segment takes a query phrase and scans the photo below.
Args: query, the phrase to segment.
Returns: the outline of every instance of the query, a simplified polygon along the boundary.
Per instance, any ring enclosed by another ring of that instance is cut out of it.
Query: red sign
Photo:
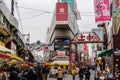
[[[74,37],[72,42],[75,43],[79,42],[82,43],[96,43],[99,42],[97,43],[101,42],[99,43],[103,42],[101,41],[99,36],[97,34],[93,33],[81,33],[79,34],[78,34]]]
[[[67,21],[68,19],[68,3],[57,3],[56,6],[56,21]]]

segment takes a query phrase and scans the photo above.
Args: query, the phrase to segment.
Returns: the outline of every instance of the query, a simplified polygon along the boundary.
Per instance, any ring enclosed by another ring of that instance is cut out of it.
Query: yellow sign
[[[0,45],[3,46],[5,46],[5,42],[4,44],[1,40],[0,43]]]

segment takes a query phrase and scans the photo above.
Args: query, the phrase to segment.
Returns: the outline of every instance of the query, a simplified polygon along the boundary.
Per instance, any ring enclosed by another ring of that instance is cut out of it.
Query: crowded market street
[[[120,80],[120,0],[0,0],[0,80]]]
[[[70,74],[66,74],[64,78],[62,79],[65,80],[73,80],[71,75]],[[92,72],[91,71],[91,75],[90,80],[94,80],[94,76]],[[79,78],[79,74],[78,76],[77,74],[75,80],[81,80]],[[48,75],[48,80],[57,80],[54,78],[50,78]],[[85,80],[85,79],[86,78],[82,79]]]

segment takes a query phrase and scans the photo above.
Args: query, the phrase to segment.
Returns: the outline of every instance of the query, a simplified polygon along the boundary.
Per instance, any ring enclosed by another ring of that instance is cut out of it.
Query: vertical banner
[[[61,2],[67,2],[70,6],[71,10],[74,11],[75,9],[76,3],[75,5],[75,0],[61,0]]]
[[[68,21],[68,3],[57,3],[56,6],[56,21]]]
[[[110,21],[111,20],[110,13],[110,0],[94,0],[95,14],[95,20],[96,22],[103,21]]]
[[[75,55],[76,57],[75,53],[71,53],[71,62],[74,62],[75,60]]]

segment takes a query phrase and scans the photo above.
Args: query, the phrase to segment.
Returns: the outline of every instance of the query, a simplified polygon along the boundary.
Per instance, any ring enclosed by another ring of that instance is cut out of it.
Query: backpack
[[[76,74],[76,70],[74,69],[72,69],[72,73],[71,71],[72,75],[74,75]]]

